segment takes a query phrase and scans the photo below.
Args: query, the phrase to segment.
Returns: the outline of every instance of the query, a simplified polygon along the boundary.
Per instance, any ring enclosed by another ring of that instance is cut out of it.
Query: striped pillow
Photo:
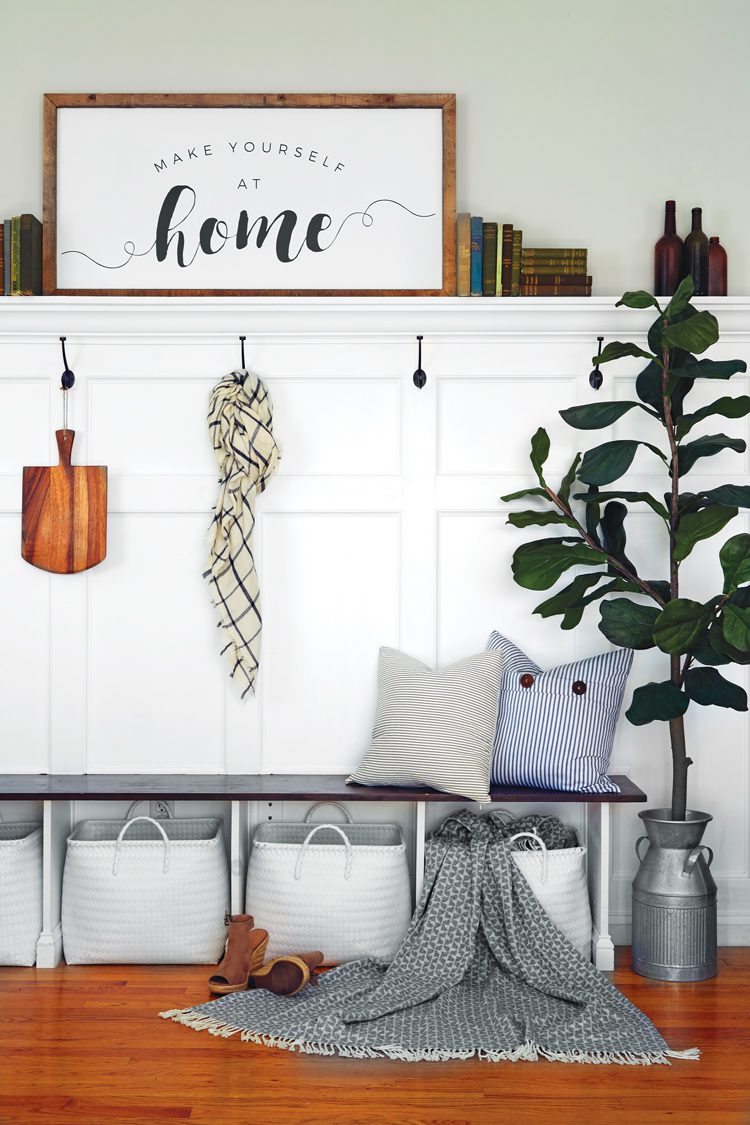
[[[377,708],[371,746],[360,766],[347,780],[365,785],[430,786],[438,790],[483,802],[489,801],[489,776],[503,661],[498,653],[486,652],[466,658],[441,670],[433,671],[419,661],[392,648],[382,647],[379,652]]]
[[[619,792],[618,788],[607,776],[616,724],[633,655],[630,649],[619,649],[544,672],[511,642],[497,632],[492,632],[486,649],[501,654],[504,666],[491,775],[493,784],[526,786],[554,790],[589,792]]]

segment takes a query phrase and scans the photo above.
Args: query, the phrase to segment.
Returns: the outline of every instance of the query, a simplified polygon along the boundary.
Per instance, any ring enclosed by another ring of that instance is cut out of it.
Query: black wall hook
[[[427,380],[427,376],[425,372],[422,368],[422,335],[417,335],[418,347],[418,366],[413,375],[414,386],[421,390],[426,384]]]
[[[245,371],[245,345],[246,335],[240,335],[239,338],[241,345],[241,369]]]
[[[600,389],[603,383],[603,376],[599,367],[600,366],[595,366],[590,373],[589,378],[589,382],[592,388],[596,391]],[[598,336],[598,350],[597,357],[601,355],[604,336]]]
[[[66,354],[65,346],[66,336],[62,336],[59,338],[61,342],[64,370],[61,377],[61,387],[66,391],[72,388],[75,382],[75,374],[69,369]]]

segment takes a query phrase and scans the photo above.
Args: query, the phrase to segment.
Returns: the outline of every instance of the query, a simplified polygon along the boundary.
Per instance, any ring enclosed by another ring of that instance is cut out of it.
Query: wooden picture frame
[[[446,296],[455,295],[455,94],[44,94],[44,220],[43,287],[45,294],[92,295]]]

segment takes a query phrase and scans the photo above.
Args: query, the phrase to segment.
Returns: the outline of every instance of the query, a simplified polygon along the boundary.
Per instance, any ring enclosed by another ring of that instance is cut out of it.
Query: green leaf
[[[658,647],[664,652],[671,654],[681,654],[687,652],[711,620],[712,612],[711,608],[690,599],[676,598],[665,606],[654,628],[654,639]]]
[[[596,485],[609,484],[623,475],[630,466],[639,446],[644,446],[660,457],[663,462],[667,460],[659,449],[649,443],[633,440],[619,440],[604,443],[586,452],[582,460],[578,475],[580,480],[587,484]]]
[[[680,363],[676,363],[669,374],[680,379],[689,379],[702,378],[728,380],[735,374],[747,372],[747,363],[741,359],[721,361],[715,361],[705,358],[697,361],[692,355],[687,355]]]
[[[679,562],[688,557],[697,542],[707,539],[718,533],[732,519],[739,513],[737,508],[714,504],[694,513],[689,513],[682,516],[675,536],[674,559]]]
[[[661,683],[651,682],[635,689],[630,707],[626,713],[626,717],[634,725],[638,726],[647,724],[653,721],[668,721],[684,714],[689,705],[689,698],[670,679]]]
[[[691,700],[703,706],[714,705],[741,711],[748,711],[747,694],[740,686],[726,679],[713,667],[706,668],[691,668],[685,673],[684,684],[685,692]]]
[[[618,646],[636,649],[646,649],[653,648],[655,644],[653,637],[654,626],[662,611],[655,607],[640,604],[625,598],[620,598],[601,603],[600,610],[601,619],[598,628],[610,642]]]
[[[567,424],[574,428],[585,430],[599,429],[611,425],[629,411],[635,407],[645,410],[650,414],[656,413],[640,403],[633,401],[611,401],[609,402],[597,402],[574,407],[560,411],[560,415]]]
[[[750,486],[727,484],[700,493],[699,496],[702,503],[710,503],[715,502],[729,506],[735,506],[739,508],[750,508]]]
[[[533,612],[545,618],[564,613],[578,602],[588,589],[598,583],[604,577],[603,573],[577,575],[569,585],[555,595],[536,606]]]
[[[679,441],[697,424],[706,418],[713,416],[721,416],[729,418],[738,418],[746,416],[750,411],[750,396],[739,396],[735,397],[727,396],[719,399],[713,403],[681,418],[676,425],[676,435]]]
[[[704,351],[718,340],[719,336],[718,323],[715,316],[709,312],[704,310],[689,318],[677,323],[671,323],[664,329],[662,337],[664,343],[672,347],[682,348],[691,353],[698,354]]]
[[[733,439],[724,434],[716,434],[703,436],[678,448],[678,472],[681,477],[687,474],[699,459],[715,455],[725,449],[731,449],[737,452],[744,452],[746,448],[746,442],[742,439]]]
[[[513,557],[512,568],[515,580],[521,586],[528,589],[542,590],[550,588],[568,568],[576,565],[599,566],[606,562],[606,556],[601,552],[593,550],[579,540],[571,537],[541,539],[524,545],[516,550]]]
[[[550,440],[546,430],[540,427],[533,436],[531,440],[531,446],[530,459],[541,485],[545,484],[542,470],[543,466],[548,457],[550,449]]]
[[[723,616],[723,631],[726,642],[733,648],[746,653],[750,653],[750,608],[742,607],[730,602],[724,607]]]
[[[629,291],[624,294],[620,300],[616,303],[616,307],[624,306],[637,309],[644,309],[650,307],[655,307],[661,311],[661,307],[656,298],[644,290],[638,291]]]
[[[681,280],[664,313],[665,318],[671,322],[686,309],[694,293],[694,283],[692,277],[689,275]]]
[[[605,508],[600,523],[601,532],[600,541],[604,549],[613,557],[629,569],[633,574],[637,574],[634,565],[625,555],[626,535],[624,528],[624,522],[629,510],[620,501],[610,501]]]
[[[548,496],[545,488],[537,486],[523,489],[513,493],[504,495],[500,498],[503,503],[508,503],[512,501],[530,496]]]
[[[559,497],[565,505],[569,505],[570,490],[577,473],[578,468],[581,460],[581,454],[577,453],[569,469],[563,478],[560,485],[558,492]]]
[[[620,499],[630,503],[643,502],[649,505],[656,514],[666,521],[669,521],[669,513],[666,507],[650,494],[646,492],[599,492],[595,490],[585,493],[574,494],[574,499],[589,503],[594,502],[599,503],[611,500]]]
[[[742,665],[750,664],[750,652],[732,646],[727,640],[724,633],[724,619],[723,614],[712,623],[708,631],[708,637],[710,646],[713,651],[723,658],[722,663],[730,662]],[[743,587],[732,596],[732,600],[739,599],[735,603],[746,609],[750,604],[750,600],[747,596],[750,592],[747,587]]]
[[[519,512],[509,513],[507,523],[518,528],[523,528],[531,526],[543,526],[551,524],[564,524],[573,528],[577,527],[576,522],[557,511],[542,511],[527,510]]]
[[[601,354],[597,356],[592,356],[592,362],[595,366],[628,356],[633,356],[646,358],[652,360],[657,359],[649,352],[647,352],[630,342],[613,341],[605,346]]]
[[[719,557],[724,577],[723,593],[729,593],[750,580],[750,533],[741,533],[732,537],[725,542],[720,550]]]

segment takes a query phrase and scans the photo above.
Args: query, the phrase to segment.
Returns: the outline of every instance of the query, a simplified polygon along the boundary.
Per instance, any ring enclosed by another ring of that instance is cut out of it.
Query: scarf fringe
[[[490,1062],[538,1061],[540,1057],[553,1062],[599,1065],[611,1064],[631,1066],[670,1065],[670,1059],[699,1060],[701,1051],[696,1047],[680,1051],[667,1050],[659,1053],[618,1052],[573,1050],[561,1052],[551,1051],[529,1041],[514,1048],[502,1051],[490,1051],[479,1048],[467,1050],[427,1049],[413,1050],[394,1044],[386,1044],[376,1047],[311,1042],[253,1032],[187,1008],[159,1012],[160,1018],[169,1019],[197,1031],[207,1031],[212,1035],[223,1038],[240,1035],[241,1041],[304,1054],[364,1059],[385,1057],[396,1061],[413,1062],[440,1062],[450,1060],[466,1060],[474,1057]]]

